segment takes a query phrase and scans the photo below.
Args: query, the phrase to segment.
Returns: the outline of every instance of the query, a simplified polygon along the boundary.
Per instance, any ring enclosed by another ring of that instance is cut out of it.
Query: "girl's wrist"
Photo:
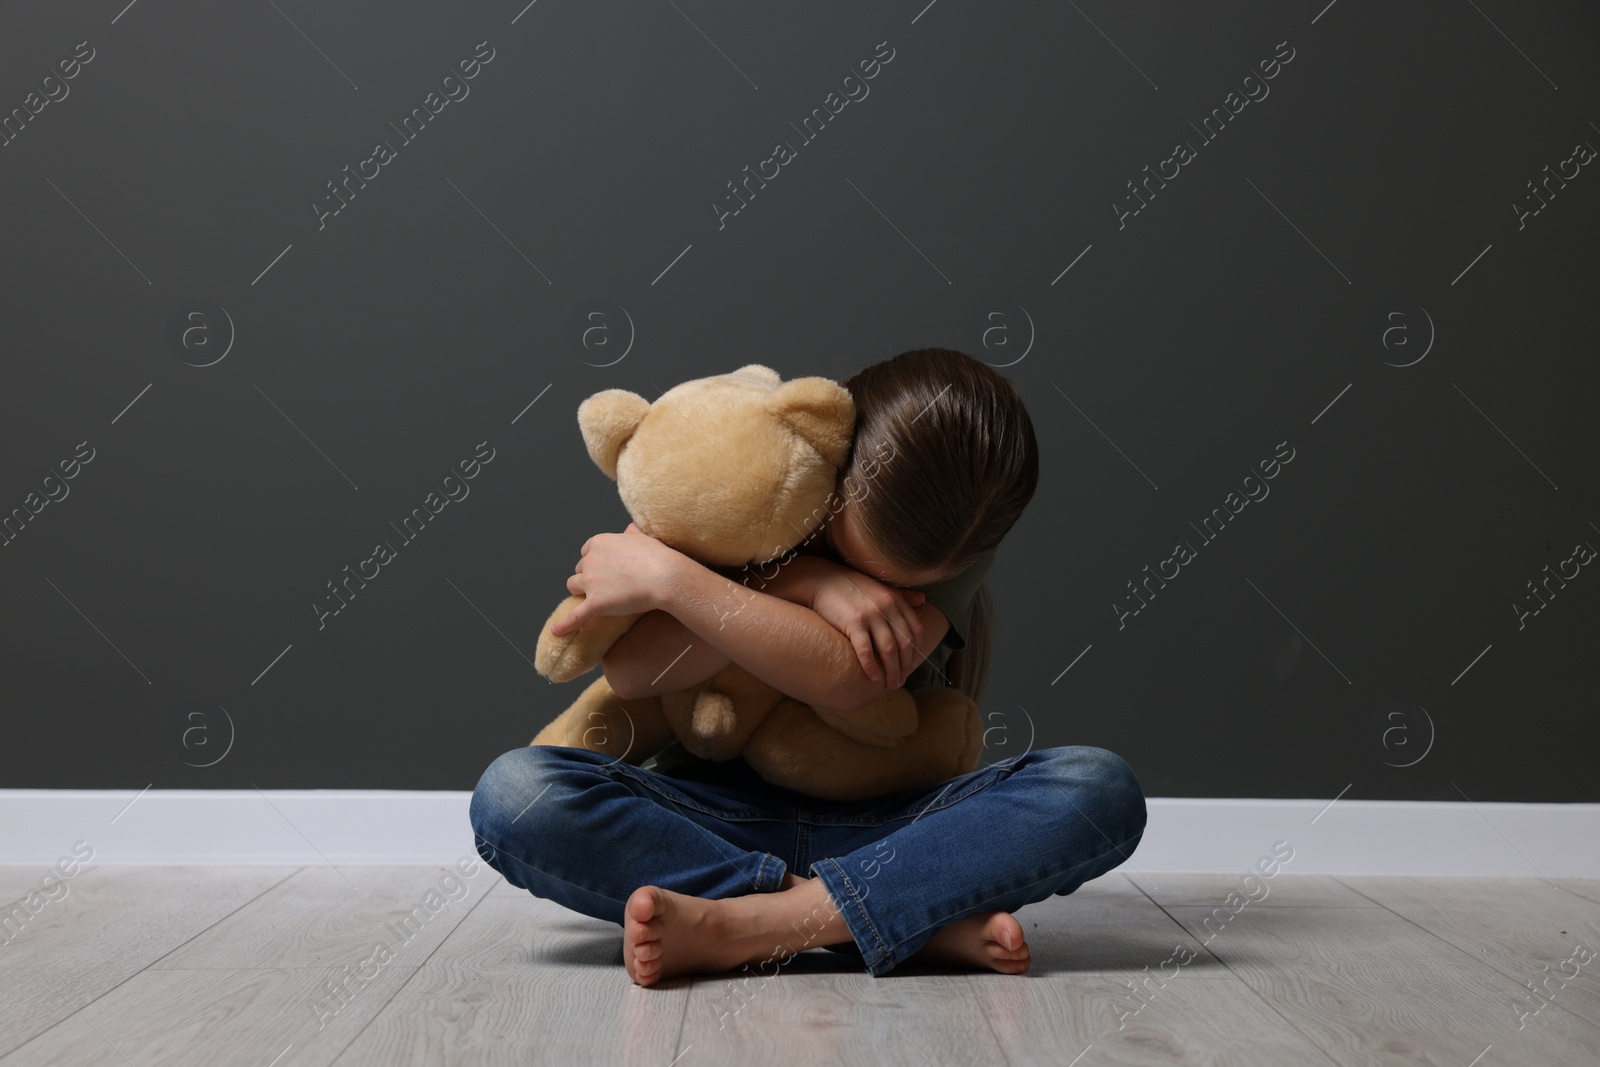
[[[684,590],[690,580],[688,568],[700,566],[684,554],[673,550],[663,556],[661,567],[656,580],[650,584],[651,608],[676,616],[675,607],[681,602]]]
[[[683,621],[678,608],[687,602],[709,600],[721,604],[724,600],[723,614],[733,615],[756,593],[761,592],[806,608],[813,608],[819,579],[834,569],[849,570],[822,557],[800,554],[794,555],[780,565],[775,562],[749,565],[738,569],[709,567],[686,555],[675,552],[665,565],[662,577],[652,589],[652,606]]]
[[[764,586],[764,590],[782,599],[809,608],[813,607],[817,585],[818,564],[826,562],[815,556],[797,554],[782,564]]]

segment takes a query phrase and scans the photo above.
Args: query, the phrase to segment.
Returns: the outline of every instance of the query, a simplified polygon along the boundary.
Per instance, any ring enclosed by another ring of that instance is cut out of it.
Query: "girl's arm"
[[[822,582],[846,580],[864,608],[892,593],[890,588],[836,563],[815,557],[798,556],[783,566],[757,590],[719,574],[675,552],[656,583],[655,606],[604,657],[606,677],[620,697],[628,699],[686,687],[706,679],[734,661],[775,688],[813,706],[849,713],[901,684],[945,635],[949,620],[933,605],[906,606],[917,615],[919,634],[895,625],[900,644],[892,670],[879,670],[873,657],[873,639],[864,626],[847,626],[855,635],[849,637],[811,609],[811,601]],[[869,609],[881,619],[889,617],[874,606]]]
[[[614,692],[623,699],[639,699],[663,692],[681,690],[707,680],[732,662],[712,645],[701,640],[667,612],[651,609],[601,657],[604,674]]]
[[[734,661],[704,640],[668,612],[657,609],[646,613],[602,658],[603,670],[613,690],[623,699],[637,699],[687,688],[710,678]],[[812,558],[796,556],[769,578],[758,572],[716,571],[728,577],[756,583],[757,588],[786,601],[810,608],[814,591]]]

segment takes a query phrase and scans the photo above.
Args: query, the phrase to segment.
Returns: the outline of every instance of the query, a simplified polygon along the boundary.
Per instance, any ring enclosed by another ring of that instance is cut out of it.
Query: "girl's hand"
[[[813,579],[812,610],[848,637],[867,676],[891,689],[901,687],[921,656],[922,625],[915,608],[923,603],[924,593],[888,585],[848,567],[824,561],[830,565],[820,568]]]
[[[552,635],[563,636],[575,630],[592,617],[640,614],[660,607],[675,567],[686,557],[643,532],[631,521],[622,533],[603,533],[593,536],[583,544],[575,571],[566,584],[570,593],[583,596],[582,602],[551,628]]]

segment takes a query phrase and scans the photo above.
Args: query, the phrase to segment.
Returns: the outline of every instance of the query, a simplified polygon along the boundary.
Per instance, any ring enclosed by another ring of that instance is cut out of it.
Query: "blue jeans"
[[[855,942],[828,947],[859,957],[869,974],[880,977],[917,951],[941,927],[978,912],[1015,909],[1053,895],[1065,895],[1127,860],[1142,837],[1147,814],[1142,788],[1125,760],[1102,748],[1074,746],[1031,751],[924,790],[910,790],[860,802],[829,802],[768,784],[739,760],[723,765],[738,782],[716,785],[678,778],[581,748],[529,745],[500,755],[484,772],[471,799],[470,816],[480,857],[513,885],[586,915],[622,924],[624,903],[643,884],[712,899],[776,890],[790,868],[820,878]]]

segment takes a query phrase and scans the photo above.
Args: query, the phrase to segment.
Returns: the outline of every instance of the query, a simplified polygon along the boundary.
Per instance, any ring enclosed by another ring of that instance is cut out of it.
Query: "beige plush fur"
[[[751,364],[731,373],[681,383],[652,403],[637,394],[614,388],[593,395],[578,407],[579,424],[589,455],[616,482],[623,503],[640,529],[707,565],[732,567],[773,561],[800,543],[826,520],[829,494],[848,453],[856,413],[848,391],[824,377],[783,380],[768,367]],[[700,685],[650,698],[623,701],[601,676],[567,709],[533,739],[532,744],[582,746],[638,765],[676,736],[690,752],[720,762],[740,755],[769,782],[826,799],[855,800],[939,782],[975,769],[982,747],[980,720],[974,703],[954,689],[897,690],[848,716],[816,710],[782,694],[735,664]],[[549,616],[538,643],[534,665],[552,681],[568,681],[592,669],[639,616],[596,617],[566,637],[554,637],[549,627],[582,599],[570,596]]]

